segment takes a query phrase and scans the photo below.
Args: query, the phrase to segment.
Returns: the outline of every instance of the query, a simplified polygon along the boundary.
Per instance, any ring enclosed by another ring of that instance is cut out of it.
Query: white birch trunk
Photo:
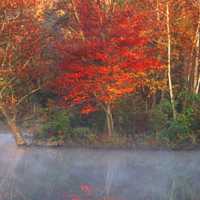
[[[175,102],[174,99],[173,88],[171,74],[171,41],[170,24],[169,7],[169,3],[167,3],[166,10],[166,15],[167,19],[166,23],[167,27],[167,38],[168,54],[168,81],[170,97],[170,98],[172,109],[174,121],[176,118]]]

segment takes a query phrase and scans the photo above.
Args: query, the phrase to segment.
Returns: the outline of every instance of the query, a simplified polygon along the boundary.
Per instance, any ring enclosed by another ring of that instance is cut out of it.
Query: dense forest
[[[198,144],[200,140],[200,49],[200,0],[65,0],[0,0],[0,103],[1,119],[10,129],[18,145],[26,144],[23,132],[28,132],[36,140],[58,145],[74,142],[80,144],[130,146],[137,143],[164,146],[171,146],[183,144]]]

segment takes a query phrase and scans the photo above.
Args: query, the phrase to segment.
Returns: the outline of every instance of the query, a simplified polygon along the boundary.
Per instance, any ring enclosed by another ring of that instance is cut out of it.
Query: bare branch
[[[17,103],[16,106],[17,107],[18,106],[22,103],[24,103],[22,102],[28,98],[28,97],[37,92],[41,89],[41,87],[37,87],[39,88],[34,89],[27,94],[20,98]]]

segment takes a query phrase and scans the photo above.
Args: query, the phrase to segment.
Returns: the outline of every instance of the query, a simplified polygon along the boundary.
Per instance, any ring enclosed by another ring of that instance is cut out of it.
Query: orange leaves
[[[92,112],[98,111],[97,110],[94,106],[88,105],[84,106],[81,110],[81,114],[87,115],[88,114]]]
[[[63,59],[60,67],[62,74],[57,80],[57,91],[61,90],[65,100],[67,102],[71,105],[81,104],[82,106],[81,114],[86,114],[93,112],[101,106],[107,104],[113,105],[119,99],[125,95],[135,92],[136,87],[140,80],[136,78],[137,73],[145,72],[149,70],[160,68],[160,63],[152,57],[153,51],[151,48],[151,54],[148,53],[148,39],[145,35],[145,20],[144,16],[136,15],[133,6],[117,7],[112,11],[104,9],[97,3],[94,1],[85,0],[87,1],[74,1],[73,9],[71,11],[74,15],[79,16],[79,20],[72,18],[70,23],[75,27],[81,31],[84,36],[83,40],[77,40],[76,36],[68,38],[65,42],[55,44]]]
[[[36,1],[37,0],[1,0],[0,3],[0,8],[9,9],[15,9],[25,7],[27,8],[35,5]]]

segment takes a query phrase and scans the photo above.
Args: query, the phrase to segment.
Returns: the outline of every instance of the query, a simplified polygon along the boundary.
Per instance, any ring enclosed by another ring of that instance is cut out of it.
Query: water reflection
[[[171,152],[159,151],[155,152],[141,151],[115,151],[99,150],[77,149],[68,149],[38,148],[34,147],[30,148],[17,148],[14,143],[11,136],[0,134],[0,200],[95,200],[188,200],[199,200],[200,182],[200,161],[199,152]]]

